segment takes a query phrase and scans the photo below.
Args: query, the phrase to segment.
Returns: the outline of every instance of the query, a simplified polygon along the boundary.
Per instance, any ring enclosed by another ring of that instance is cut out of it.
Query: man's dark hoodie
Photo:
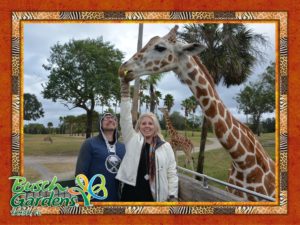
[[[118,132],[115,128],[114,135],[114,139],[112,142],[108,142],[103,132],[102,125],[102,121],[104,117],[109,115],[112,116],[114,115],[106,113],[102,117],[99,122],[99,135],[85,140],[81,147],[77,162],[75,176],[79,174],[84,174],[88,178],[89,182],[93,176],[97,174],[103,174],[106,180],[106,187],[108,191],[108,195],[106,199],[102,200],[103,201],[120,201],[120,185],[119,181],[115,179],[116,174],[122,159],[123,159],[125,152],[125,147],[123,143],[118,142]],[[101,178],[97,177],[93,185],[100,183],[100,179]],[[103,197],[103,191],[97,194]],[[94,198],[92,201],[102,201]]]

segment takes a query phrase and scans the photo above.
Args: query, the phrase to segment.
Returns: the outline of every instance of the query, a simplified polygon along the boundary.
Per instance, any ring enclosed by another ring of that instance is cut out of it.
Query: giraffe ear
[[[182,47],[182,52],[189,55],[197,55],[202,52],[205,48],[205,46],[201,44],[197,43],[193,43],[191,44],[187,44],[183,46]]]

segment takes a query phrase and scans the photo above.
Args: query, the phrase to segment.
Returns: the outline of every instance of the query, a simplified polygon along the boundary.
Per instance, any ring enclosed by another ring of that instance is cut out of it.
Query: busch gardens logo
[[[10,205],[13,207],[34,206],[60,206],[64,205],[69,206],[75,206],[77,198],[76,196],[69,198],[65,198],[54,196],[56,188],[60,192],[66,192],[69,187],[63,187],[57,182],[57,178],[58,177],[54,176],[51,182],[47,181],[40,180],[34,183],[27,182],[25,177],[18,176],[14,176],[9,178],[15,180],[12,187],[12,191],[13,195],[10,201]],[[50,194],[47,197],[41,196],[36,197],[32,196],[26,196],[26,192],[36,193],[41,192],[47,192]]]
[[[100,174],[93,176],[89,182],[88,178],[84,175],[80,174],[76,176],[76,187],[63,187],[57,182],[57,178],[55,175],[51,181],[40,180],[34,183],[28,182],[25,177],[17,176],[13,176],[8,179],[14,180],[12,191],[13,195],[10,201],[10,204],[14,209],[22,207],[35,206],[42,206],[46,207],[57,206],[75,206],[78,199],[77,195],[81,195],[83,200],[84,206],[91,206],[91,199],[105,200],[108,196],[108,192],[105,185],[106,184],[106,180],[104,176]],[[58,192],[61,193],[68,192],[73,197],[60,197],[54,194]],[[47,192],[50,194],[47,196],[40,196],[36,197],[33,193],[38,193],[39,192]],[[96,179],[96,178],[100,178],[100,183],[94,184]],[[28,196],[25,194],[29,192],[34,196]]]

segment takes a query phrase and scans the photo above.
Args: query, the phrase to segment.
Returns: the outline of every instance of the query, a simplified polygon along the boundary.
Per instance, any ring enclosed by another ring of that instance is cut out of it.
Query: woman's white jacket
[[[139,132],[137,132],[133,129],[131,111],[131,106],[130,99],[126,97],[121,99],[120,119],[120,123],[123,140],[126,148],[126,152],[124,157],[119,168],[116,178],[117,179],[127,184],[134,186],[136,185],[137,174],[142,147],[144,143],[144,139],[143,135]],[[156,181],[155,184],[155,197],[156,201],[167,201],[168,197],[171,196],[178,197],[178,179],[176,167],[176,163],[173,151],[171,145],[167,142],[166,142],[156,149],[155,154]]]

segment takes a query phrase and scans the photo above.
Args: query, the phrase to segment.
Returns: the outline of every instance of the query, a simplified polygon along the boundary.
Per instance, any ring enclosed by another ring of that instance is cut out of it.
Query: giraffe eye
[[[164,52],[162,51],[166,50],[166,47],[161,46],[159,45],[155,45],[155,50],[160,52]]]

